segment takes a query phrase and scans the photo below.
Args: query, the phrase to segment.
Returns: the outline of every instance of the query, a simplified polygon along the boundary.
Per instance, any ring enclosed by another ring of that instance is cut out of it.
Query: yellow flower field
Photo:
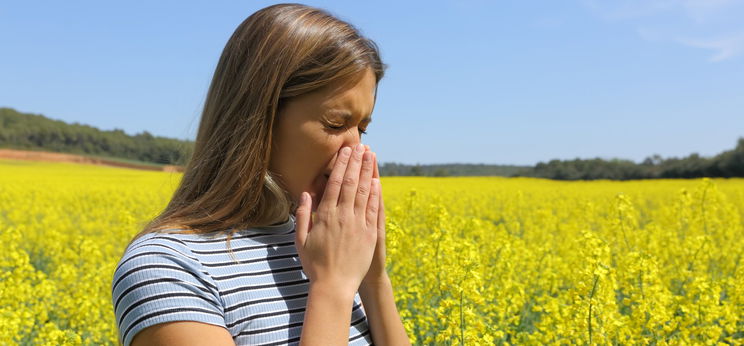
[[[416,344],[743,344],[744,336],[744,180],[667,180],[620,182],[561,182],[523,178],[423,178],[387,177],[382,179],[387,215],[388,270],[394,285],[397,303],[410,338]],[[111,303],[110,281],[116,264],[130,238],[166,204],[181,175],[93,166],[13,161],[0,162],[0,344],[117,344],[117,335]]]

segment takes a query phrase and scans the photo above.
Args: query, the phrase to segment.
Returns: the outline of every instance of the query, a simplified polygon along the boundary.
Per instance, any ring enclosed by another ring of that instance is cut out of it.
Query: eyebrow
[[[342,110],[332,109],[327,112],[327,113],[336,115],[340,116],[346,121],[350,121],[353,117],[352,113],[346,110]],[[362,119],[363,124],[364,123],[370,123],[373,121],[372,120],[371,116],[367,116]]]

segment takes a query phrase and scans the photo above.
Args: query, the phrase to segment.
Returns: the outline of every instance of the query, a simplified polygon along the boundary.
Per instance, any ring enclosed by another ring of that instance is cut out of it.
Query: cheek
[[[291,155],[295,160],[292,165],[302,177],[307,184],[318,176],[323,174],[327,167],[331,167],[329,162],[334,155],[334,141],[324,133],[315,129],[315,132],[303,133],[296,139],[299,139]]]
[[[281,142],[276,153],[281,156],[274,160],[279,163],[280,172],[292,193],[298,195],[304,190],[312,194],[314,200],[321,196],[325,188],[326,180],[323,174],[333,169],[337,155],[344,142],[344,136],[336,135],[323,130],[322,126],[315,126],[311,123],[307,123],[303,126],[296,127],[282,133]]]
[[[329,161],[334,157],[336,152],[340,149],[343,142],[343,137],[328,133],[320,126],[308,126],[307,131],[303,131],[302,139],[302,154],[306,161],[312,167],[306,167],[313,169],[324,169],[330,166]]]
[[[324,165],[329,169],[333,169],[339,152],[342,147],[344,143],[341,137],[337,137],[330,140],[326,144],[323,149],[324,161]]]

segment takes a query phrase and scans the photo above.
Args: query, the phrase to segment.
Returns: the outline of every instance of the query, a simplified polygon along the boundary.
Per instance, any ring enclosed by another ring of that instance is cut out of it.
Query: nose
[[[357,145],[361,143],[361,135],[359,132],[356,128],[349,128],[346,135],[344,139],[343,146],[348,146],[352,148],[352,149]]]
[[[361,135],[356,128],[349,128],[345,134],[344,134],[342,142],[340,147],[338,147],[336,153],[333,155],[332,162],[335,162],[331,165],[334,165],[338,154],[341,148],[345,147],[349,147],[353,150],[355,146],[361,143]]]

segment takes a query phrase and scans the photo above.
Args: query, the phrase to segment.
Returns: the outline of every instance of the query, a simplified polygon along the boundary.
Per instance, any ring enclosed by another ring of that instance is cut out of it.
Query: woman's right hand
[[[309,193],[303,192],[296,214],[296,234],[295,243],[303,269],[312,284],[321,283],[340,290],[339,293],[352,295],[357,291],[371,264],[377,239],[377,226],[380,190],[379,179],[373,177],[375,162],[374,154],[359,143],[354,149],[345,146],[340,151],[314,218],[311,211],[312,201]]]

